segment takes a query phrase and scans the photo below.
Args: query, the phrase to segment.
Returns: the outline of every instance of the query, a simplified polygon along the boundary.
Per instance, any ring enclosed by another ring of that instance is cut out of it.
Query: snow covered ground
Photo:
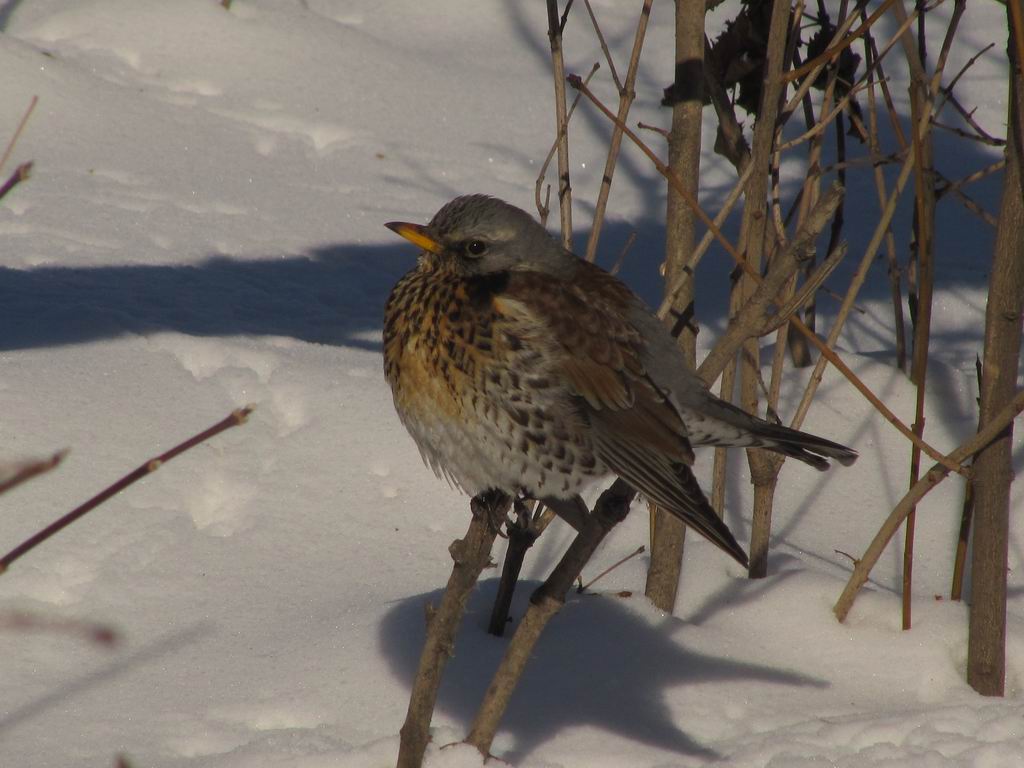
[[[389,287],[413,261],[413,249],[380,226],[393,219],[423,221],[455,194],[486,191],[532,209],[533,182],[553,135],[544,6],[538,2],[236,0],[228,13],[214,0],[9,0],[0,3],[0,142],[6,141],[33,94],[41,99],[12,160],[35,160],[34,176],[0,203],[0,458],[7,460],[72,448],[62,468],[0,499],[0,549],[7,550],[120,475],[248,402],[258,406],[250,421],[181,457],[22,559],[0,581],[0,617],[14,610],[107,623],[124,637],[113,650],[60,633],[0,632],[0,765],[111,766],[118,753],[147,768],[393,765],[428,601],[436,599],[451,567],[446,546],[466,529],[468,503],[426,471],[395,416],[380,369],[380,312]],[[805,426],[860,450],[858,464],[822,475],[787,463],[777,499],[771,577],[753,583],[711,546],[690,536],[678,610],[664,617],[641,598],[645,560],[636,558],[566,606],[545,635],[494,745],[495,753],[521,766],[937,767],[1024,765],[1024,530],[1012,531],[1007,698],[983,700],[964,683],[967,607],[947,600],[962,486],[950,479],[919,508],[913,631],[899,628],[899,550],[890,548],[844,626],[830,612],[851,566],[837,548],[858,556],[907,484],[908,445],[832,370]],[[980,348],[992,232],[943,200],[927,439],[949,451],[976,426],[974,359]],[[632,230],[639,235],[621,274],[650,300],[658,296],[663,186],[640,154],[627,146],[616,179],[601,261],[610,264]],[[473,599],[435,714],[435,746],[462,738],[505,643],[483,632],[497,573],[490,571]],[[879,267],[840,343],[845,360],[909,423],[914,390],[894,368],[885,276]],[[970,5],[951,73],[991,39],[997,42],[958,86],[982,126],[1005,132],[1004,10],[992,3]],[[672,3],[656,2],[632,119],[665,125],[660,92],[671,78]],[[572,168],[581,245],[603,164],[606,123],[582,105],[574,121]],[[848,262],[831,280],[838,291],[861,255],[877,208],[873,186],[850,189]],[[624,62],[640,3],[595,2],[612,49]],[[647,540],[646,515],[638,509],[608,540],[589,569],[591,576]],[[700,311],[705,350],[724,323],[719,283],[728,263],[718,254],[701,267],[713,287]],[[585,73],[600,55],[579,7],[566,32],[569,70]],[[726,516],[741,542],[749,536],[746,461],[735,455]],[[941,134],[936,155],[954,178],[998,159]],[[542,579],[571,537],[557,522],[531,553],[525,576]],[[707,142],[703,201],[712,212],[733,178]],[[479,766],[474,749],[432,747],[429,766]],[[972,193],[994,212],[999,178]],[[791,412],[802,382],[792,380],[781,413]],[[1024,468],[1024,430],[1017,428],[1015,467]],[[709,456],[701,455],[697,474],[708,485]],[[836,303],[820,301],[825,324]],[[906,241],[905,207],[896,238]],[[529,585],[513,608],[521,616]]]

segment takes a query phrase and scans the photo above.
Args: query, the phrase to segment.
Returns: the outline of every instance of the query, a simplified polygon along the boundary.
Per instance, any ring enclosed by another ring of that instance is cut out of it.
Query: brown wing
[[[636,489],[689,524],[745,566],[747,557],[721,519],[712,509],[689,468],[694,459],[684,423],[665,392],[655,385],[642,365],[645,342],[640,332],[628,321],[630,308],[637,300],[624,284],[593,265],[583,261],[570,282],[535,273],[513,273],[505,290],[495,301],[496,310],[507,316],[516,316],[529,344],[542,350],[555,361],[554,368],[572,393],[579,398],[601,461]]]
[[[518,315],[532,346],[542,346],[571,392],[583,400],[590,423],[602,425],[609,434],[626,434],[677,461],[692,463],[693,457],[682,421],[662,392],[652,385],[641,362],[644,346],[643,336],[626,320],[628,307],[636,300],[626,286],[597,267],[583,261],[571,282],[532,272],[512,273],[506,289],[497,301],[499,313]]]

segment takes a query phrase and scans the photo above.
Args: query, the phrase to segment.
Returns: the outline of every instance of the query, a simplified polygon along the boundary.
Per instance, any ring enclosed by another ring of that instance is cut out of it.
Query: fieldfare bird
[[[387,300],[384,322],[384,367],[398,413],[430,469],[470,495],[491,491],[553,502],[573,498],[592,481],[614,474],[692,527],[745,566],[747,555],[710,505],[692,473],[693,445],[761,447],[826,470],[829,457],[849,466],[858,453],[834,442],[762,420],[714,396],[689,366],[669,331],[622,281],[561,247],[527,212],[490,196],[460,196],[442,207],[426,226],[398,221],[385,225],[422,249],[416,266],[399,280]]]

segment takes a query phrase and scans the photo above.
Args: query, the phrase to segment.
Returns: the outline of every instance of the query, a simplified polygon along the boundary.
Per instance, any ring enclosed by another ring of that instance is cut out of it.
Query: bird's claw
[[[507,495],[499,491],[492,490],[474,496],[471,501],[471,511],[475,519],[483,519],[487,524],[490,531],[503,538],[507,538],[507,534],[502,531],[502,525],[508,525],[510,521],[507,515],[508,503]]]

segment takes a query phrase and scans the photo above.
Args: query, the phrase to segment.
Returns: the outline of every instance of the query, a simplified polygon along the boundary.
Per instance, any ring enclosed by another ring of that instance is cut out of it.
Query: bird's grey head
[[[528,270],[560,275],[572,266],[577,258],[563,249],[532,216],[526,212],[499,199],[483,195],[466,195],[454,199],[442,207],[425,227],[399,222],[388,223],[388,227],[420,246],[440,262],[461,274],[486,274],[510,270]]]

